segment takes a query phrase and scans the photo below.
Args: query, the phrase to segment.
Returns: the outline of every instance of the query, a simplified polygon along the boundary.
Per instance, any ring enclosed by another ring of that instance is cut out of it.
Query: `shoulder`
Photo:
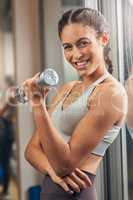
[[[100,90],[103,94],[103,97],[111,97],[117,99],[123,99],[127,98],[126,91],[124,87],[118,80],[111,76],[107,81],[108,82],[103,83],[101,86]]]
[[[125,118],[125,117],[127,113],[127,96],[126,91],[123,85],[117,80],[114,77],[110,76],[107,80],[102,83],[97,87],[92,95],[88,105],[89,105],[91,110],[94,112],[98,110],[99,112],[109,116],[112,115],[116,117],[116,119],[120,119]]]
[[[94,91],[92,95],[93,98],[97,96],[100,96],[102,98],[107,98],[114,97],[114,95],[116,99],[119,98],[117,99],[121,98],[119,99],[123,98],[122,99],[127,97],[125,88],[124,87],[119,81],[112,76],[109,77],[109,78],[102,83],[99,84]]]

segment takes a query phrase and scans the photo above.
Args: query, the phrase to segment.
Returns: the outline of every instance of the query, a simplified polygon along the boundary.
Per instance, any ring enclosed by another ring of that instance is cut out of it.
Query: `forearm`
[[[54,127],[48,114],[47,111],[44,110],[43,106],[39,106],[38,108],[33,108],[35,121],[37,126],[37,128],[39,131],[40,141],[43,147],[48,158],[50,163],[58,175],[65,175],[69,174],[69,173],[74,170],[71,167],[71,153],[70,149],[69,144],[65,142],[56,128]]]
[[[31,147],[28,146],[26,149],[25,153],[25,157],[28,162],[36,169],[43,174],[48,174],[52,177],[55,176],[55,172],[51,165],[50,164],[46,156],[42,150],[42,149],[35,146]]]

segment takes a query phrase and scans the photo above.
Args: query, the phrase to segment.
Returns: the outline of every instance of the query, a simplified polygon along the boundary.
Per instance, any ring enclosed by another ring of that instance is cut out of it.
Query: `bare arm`
[[[36,131],[33,135],[26,148],[25,152],[25,156],[26,160],[30,162],[30,164],[42,173],[49,173],[47,174],[55,173],[53,169],[49,163],[49,162],[46,155],[45,154],[44,150],[41,145],[38,131]],[[69,87],[69,85],[64,85],[66,86],[63,86],[57,90],[57,95],[53,97],[51,104],[48,111],[50,115],[51,111],[64,94],[65,92]]]
[[[85,188],[91,185],[91,181],[89,179],[83,172],[78,169],[74,170],[76,171],[72,173],[68,176],[64,178],[59,178],[61,177],[57,176],[54,170],[50,164],[46,156],[42,150],[37,131],[36,131],[35,135],[34,133],[25,151],[25,157],[28,162],[35,168],[41,172],[43,174],[49,174],[52,180],[56,183],[60,185],[65,191],[70,192],[71,192],[69,187],[70,185],[71,187],[74,191],[75,191],[79,192],[81,188],[82,189]],[[68,185],[69,183],[69,186]]]
[[[57,176],[55,172],[49,163],[49,162],[46,156],[42,150],[37,131],[33,134],[33,135],[31,139],[26,148],[25,153],[25,157],[26,159],[32,166],[43,174],[49,174],[49,175],[53,181],[61,186],[65,191],[69,192],[70,190],[68,186],[67,185],[64,180]],[[78,187],[77,185],[77,189],[80,190]]]
[[[81,188],[82,189],[91,186],[92,183],[87,175],[79,169],[76,169],[68,176],[64,178],[62,178],[58,176],[57,175],[49,162],[45,153],[44,149],[42,149],[42,146],[40,142],[39,137],[38,131],[36,131],[33,135],[29,143],[26,148],[25,153],[25,157],[28,162],[35,168],[39,171],[44,174],[45,173],[49,174],[53,181],[58,184],[66,191],[70,191],[69,189],[69,185],[75,191],[79,192]],[[67,89],[68,85],[66,86],[61,88],[58,95],[52,99],[52,102],[50,107],[48,108],[52,110],[52,109]],[[50,110],[49,114],[51,112]]]
[[[54,126],[46,110],[45,106],[41,106],[37,108],[34,106],[34,115],[37,127],[39,131],[39,136],[41,139],[42,146],[43,146],[48,157],[50,163],[58,175],[62,176],[66,175],[70,173],[83,162],[91,152],[104,136],[108,130],[112,128],[113,124],[114,124],[124,118],[126,113],[125,106],[126,108],[126,94],[123,88],[120,92],[118,88],[110,86],[112,88],[103,88],[103,92],[100,98],[100,102],[97,102],[97,106],[94,106],[93,101],[90,105],[89,112],[81,120],[75,129],[69,142],[70,143],[66,143],[59,132]],[[40,115],[36,115],[36,111],[41,113]],[[55,154],[56,151],[56,156]]]
[[[26,148],[25,153],[25,157],[26,159],[29,163],[43,174],[47,174],[46,173],[53,175],[52,174],[54,171],[50,164],[49,163],[49,162],[45,154],[43,153],[41,145],[39,139],[37,131],[33,134],[33,135],[31,139]]]
[[[86,159],[88,155],[96,146],[101,140],[107,132],[112,126],[118,122],[122,122],[124,119],[126,114],[127,100],[125,91],[121,84],[115,84],[110,82],[110,85],[104,85],[107,87],[103,87],[99,90],[103,92],[102,93],[99,98],[92,100],[89,105],[89,110],[83,118],[79,122],[77,126],[76,126],[68,143],[66,143],[60,133],[53,124],[48,112],[47,111],[45,102],[40,101],[40,96],[35,96],[33,95],[36,90],[41,92],[39,88],[36,83],[36,79],[34,77],[26,81],[23,86],[27,91],[27,97],[31,100],[31,104],[33,108],[34,116],[39,135],[40,141],[48,159],[51,165],[55,171],[58,176],[62,177],[71,173],[75,168],[79,167],[82,162]],[[39,103],[39,106],[36,106],[36,103]]]

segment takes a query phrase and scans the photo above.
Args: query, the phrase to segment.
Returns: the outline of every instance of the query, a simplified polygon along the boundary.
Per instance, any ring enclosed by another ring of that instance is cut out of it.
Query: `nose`
[[[82,53],[80,49],[75,46],[74,46],[72,51],[72,55],[70,56],[72,56],[73,60],[78,60],[82,57]]]

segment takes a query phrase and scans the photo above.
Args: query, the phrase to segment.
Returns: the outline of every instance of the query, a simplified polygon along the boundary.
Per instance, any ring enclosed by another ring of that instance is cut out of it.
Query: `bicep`
[[[125,114],[125,103],[121,103],[126,100],[124,96],[121,97],[120,95],[114,96],[114,92],[113,95],[109,96],[103,94],[99,103],[98,101],[95,107],[93,103],[91,104],[88,111],[86,114],[81,120],[75,129],[70,140],[69,139],[69,144],[72,154],[72,160],[75,165],[85,158],[97,145],[102,139],[109,129],[111,129],[113,125],[114,124],[121,118],[123,118]]]

